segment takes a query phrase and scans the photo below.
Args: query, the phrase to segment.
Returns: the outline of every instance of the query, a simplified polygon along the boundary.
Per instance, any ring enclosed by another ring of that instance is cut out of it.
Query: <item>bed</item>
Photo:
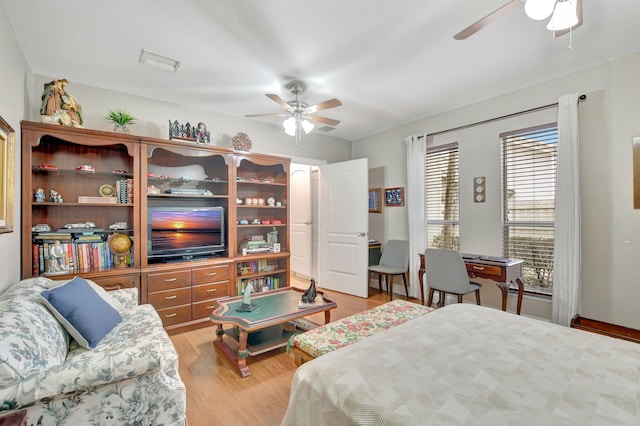
[[[282,425],[445,425],[449,424],[518,425],[564,424],[623,425],[640,424],[640,348],[638,344],[515,315],[490,308],[465,303],[449,305],[306,363],[297,370],[293,380],[288,408]]]

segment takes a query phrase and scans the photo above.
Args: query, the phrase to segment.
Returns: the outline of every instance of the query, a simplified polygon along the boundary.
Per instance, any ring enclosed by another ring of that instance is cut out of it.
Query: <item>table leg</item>
[[[326,310],[325,312],[324,310],[325,324],[328,324],[330,322],[331,312],[330,310]]]
[[[239,347],[237,352],[233,351],[223,339],[224,331],[220,323],[217,328],[217,337],[213,344],[216,349],[231,363],[235,366],[238,371],[243,378],[247,377],[251,375],[249,368],[246,363],[246,358],[248,357],[248,353],[246,349],[248,333],[243,330],[240,331],[239,342]]]
[[[516,309],[517,315],[521,315],[521,309],[523,297],[524,289],[524,283],[521,278],[517,278],[515,281],[518,286],[517,307]],[[510,289],[510,284],[502,282],[496,282],[496,284],[502,292],[502,310],[506,312],[508,293]]]

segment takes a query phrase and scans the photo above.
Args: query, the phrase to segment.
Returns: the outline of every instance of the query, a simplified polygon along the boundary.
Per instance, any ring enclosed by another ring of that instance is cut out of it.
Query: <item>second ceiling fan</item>
[[[512,0],[472,24],[453,36],[455,40],[463,40],[469,37],[488,25],[492,22],[512,9],[525,2],[525,11],[529,17],[535,20],[541,20],[552,16],[551,20],[547,28],[554,32],[554,37],[559,37],[566,34],[582,25],[582,0]],[[568,27],[560,29],[556,26],[560,19],[571,24]]]

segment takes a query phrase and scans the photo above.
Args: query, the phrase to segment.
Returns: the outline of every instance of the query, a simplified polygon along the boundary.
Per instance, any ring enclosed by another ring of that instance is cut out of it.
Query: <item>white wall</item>
[[[18,281],[20,277],[20,269],[15,266],[20,264],[20,253],[17,249],[20,245],[20,229],[21,225],[20,204],[20,139],[20,122],[24,115],[26,107],[26,99],[32,76],[31,72],[21,51],[18,46],[4,8],[0,3],[0,51],[3,57],[3,66],[0,66],[0,81],[2,81],[2,96],[0,96],[0,115],[15,131],[15,176],[14,181],[15,185],[14,216],[14,232],[0,234],[0,286],[0,291],[10,285]]]
[[[588,95],[588,100],[579,105],[580,123],[583,261],[582,272],[582,315],[589,318],[640,329],[640,317],[637,313],[637,305],[640,295],[636,269],[640,240],[640,210],[633,210],[632,137],[640,134],[640,52],[602,65],[440,114],[356,141],[353,145],[354,157],[369,157],[369,168],[385,166],[385,186],[406,186],[404,159],[405,153],[404,138],[409,135],[436,132],[553,103],[563,94],[577,92]],[[464,250],[500,254],[500,221],[499,168],[496,133],[512,129],[510,124],[505,127],[483,126],[436,138],[441,142],[454,138],[461,143],[461,199],[463,203],[461,216],[461,244]],[[385,220],[383,232],[386,240],[393,237],[408,238],[406,212],[400,214],[394,208],[392,219]],[[475,176],[487,176],[489,193],[485,205],[470,204],[469,188],[464,187]],[[523,303],[523,314],[550,319],[550,305],[528,297]],[[498,290],[486,284],[483,288],[483,304],[498,307],[500,299]],[[510,297],[509,311],[516,302]]]

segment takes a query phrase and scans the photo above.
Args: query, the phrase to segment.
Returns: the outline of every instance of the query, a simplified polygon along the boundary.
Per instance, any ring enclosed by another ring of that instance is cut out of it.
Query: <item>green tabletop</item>
[[[264,328],[271,325],[282,323],[318,312],[323,312],[337,307],[336,303],[323,297],[324,302],[316,304],[299,307],[302,291],[290,287],[261,293],[254,293],[251,297],[251,303],[259,306],[252,311],[248,312],[237,311],[236,308],[242,305],[243,296],[220,299],[214,302],[215,307],[210,317],[212,322],[219,324],[226,323],[234,324],[245,330],[250,331]]]

